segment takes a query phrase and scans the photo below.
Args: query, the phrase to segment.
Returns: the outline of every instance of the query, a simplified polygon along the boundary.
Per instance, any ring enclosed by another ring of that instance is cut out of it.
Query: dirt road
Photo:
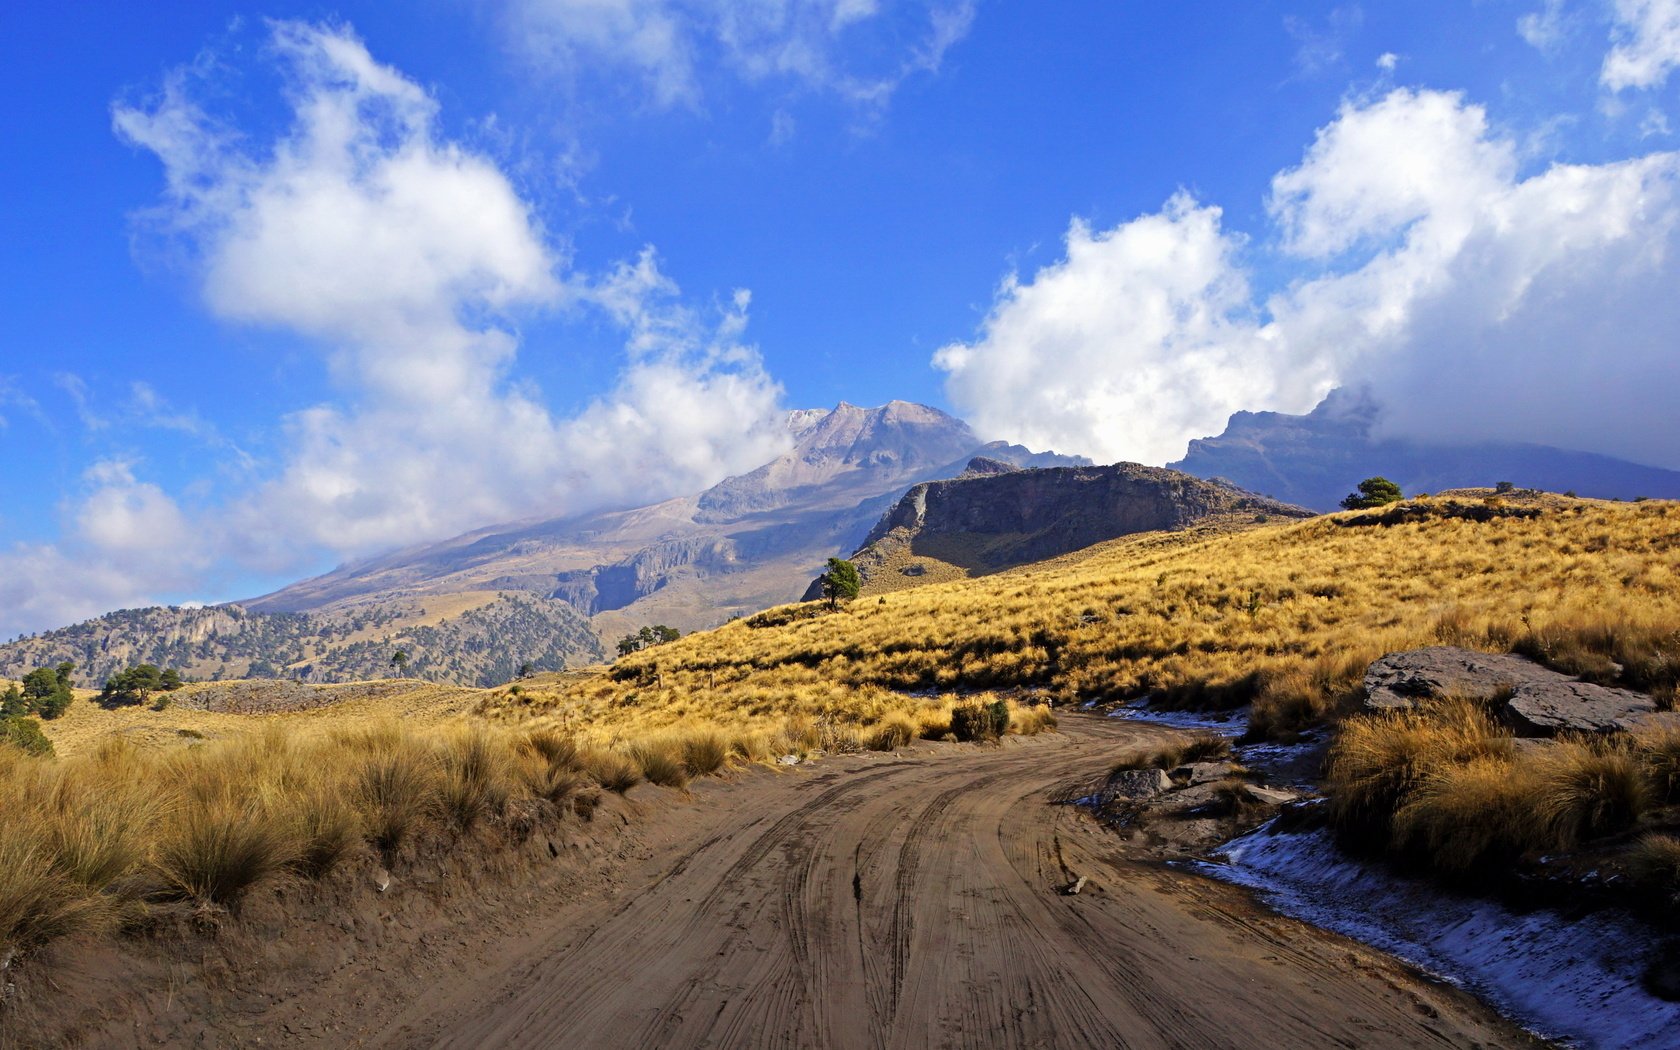
[[[1533,1046],[1479,1003],[1348,941],[1260,911],[1239,891],[1173,870],[1128,861],[1117,838],[1071,807],[1047,805],[1053,790],[1104,771],[1117,749],[1155,729],[1074,715],[1059,733],[982,752],[958,747],[899,756],[859,756],[817,765],[810,771],[701,786],[702,802],[650,818],[671,822],[664,843],[626,875],[613,899],[578,902],[542,917],[484,966],[435,986],[369,1036],[369,1045],[392,1047],[911,1047],[926,1046],[1324,1047]],[[1077,874],[1091,879],[1079,897],[1057,892]]]

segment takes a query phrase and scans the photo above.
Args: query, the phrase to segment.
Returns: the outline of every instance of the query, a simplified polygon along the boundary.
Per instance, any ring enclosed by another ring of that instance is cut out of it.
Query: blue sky
[[[952,409],[989,436],[1108,459],[1167,462],[1237,409],[1305,410],[1335,384],[1372,384],[1389,431],[1449,440],[1531,439],[1680,468],[1675,402],[1680,171],[1674,136],[1680,0],[1153,4],[850,0],[516,0],[418,3],[24,7],[6,19],[0,62],[8,131],[0,160],[0,307],[0,636],[48,627],[123,604],[243,597],[356,556],[511,518],[646,501],[695,490],[777,453],[783,409],[904,398]]]

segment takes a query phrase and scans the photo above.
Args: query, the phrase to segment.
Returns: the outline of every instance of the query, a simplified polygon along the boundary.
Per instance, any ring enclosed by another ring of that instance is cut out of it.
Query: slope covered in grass
[[[1523,650],[1563,669],[1672,696],[1680,654],[1680,505],[1664,502],[1625,504],[1552,497],[1499,504],[1475,500],[1412,500],[1404,514],[1352,513],[1235,533],[1191,532],[1128,538],[1006,573],[862,599],[831,613],[815,604],[783,607],[620,660],[605,674],[559,690],[493,695],[486,707],[505,715],[549,715],[576,724],[660,727],[699,717],[732,724],[791,714],[838,718],[904,708],[920,695],[996,690],[1041,692],[1060,701],[1121,700],[1148,695],[1167,702],[1231,707],[1252,701],[1255,731],[1281,732],[1355,703],[1364,668],[1384,652],[1444,642],[1495,651]]]

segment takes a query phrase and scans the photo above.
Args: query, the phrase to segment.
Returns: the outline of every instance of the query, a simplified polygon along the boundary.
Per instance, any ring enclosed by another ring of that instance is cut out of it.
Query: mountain
[[[1223,435],[1191,441],[1185,458],[1168,466],[1205,478],[1223,477],[1242,487],[1320,510],[1332,510],[1364,477],[1383,475],[1400,484],[1407,494],[1465,487],[1490,486],[1508,480],[1521,487],[1610,499],[1680,498],[1680,472],[1645,466],[1605,456],[1538,445],[1490,443],[1454,446],[1371,437],[1376,410],[1367,396],[1338,389],[1305,416],[1268,412],[1238,412],[1231,417]]]
[[[352,565],[242,604],[256,612],[354,609],[360,605],[484,590],[528,592],[567,603],[589,617],[600,637],[611,640],[646,624],[661,623],[692,631],[796,597],[812,573],[827,557],[849,551],[906,488],[921,481],[955,475],[976,454],[1023,466],[1089,462],[995,442],[984,445],[960,419],[925,406],[895,401],[872,409],[842,402],[832,410],[791,412],[787,423],[794,443],[789,451],[749,473],[726,479],[702,493],[632,509],[488,527],[443,542],[418,546]]]
[[[864,578],[866,593],[895,589],[912,583],[984,574],[1017,565],[1042,561],[1124,535],[1186,528],[1200,523],[1247,524],[1263,519],[1312,517],[1313,512],[1219,482],[1206,481],[1178,471],[1127,463],[1102,466],[1020,469],[987,457],[976,457],[962,477],[919,484],[910,489],[877,524],[851,558]],[[820,582],[814,582],[804,595],[808,601],[820,596]]]
[[[485,686],[508,682],[526,662],[543,671],[599,661],[604,654],[586,618],[565,603],[527,594],[489,592],[404,603],[373,604],[329,612],[253,612],[237,604],[205,608],[158,607],[120,611],[0,646],[0,678],[19,678],[33,668],[73,661],[77,685],[95,689],[115,672],[143,662],[173,668],[196,680],[269,677],[324,683],[392,676],[392,657],[399,648],[408,656],[407,676]]]
[[[144,661],[177,668],[192,677],[279,676],[321,682],[388,675],[395,648],[410,655],[409,676],[468,683],[504,682],[527,660],[543,671],[601,659],[605,641],[657,622],[690,631],[793,599],[826,558],[851,550],[905,489],[921,481],[957,475],[976,455],[1005,467],[1080,464],[1088,461],[996,442],[983,445],[963,421],[926,406],[896,401],[872,409],[843,403],[832,409],[789,413],[790,451],[748,473],[726,479],[706,491],[641,507],[498,525],[361,561],[238,604],[200,610],[165,608],[123,611],[0,647],[0,676],[71,659],[85,684],[96,684],[114,670]]]

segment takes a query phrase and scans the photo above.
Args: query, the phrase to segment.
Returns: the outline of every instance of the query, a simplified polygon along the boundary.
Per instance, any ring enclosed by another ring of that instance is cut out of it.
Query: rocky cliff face
[[[1232,416],[1223,435],[1191,441],[1185,458],[1169,466],[1205,478],[1223,477],[1244,488],[1320,510],[1329,511],[1364,478],[1379,474],[1399,483],[1408,494],[1464,487],[1485,487],[1509,480],[1517,486],[1601,498],[1680,498],[1680,473],[1596,455],[1535,445],[1494,444],[1454,447],[1372,438],[1376,409],[1369,399],[1351,391],[1336,391],[1308,415],[1239,412]]]
[[[1102,466],[1015,470],[986,459],[977,459],[965,476],[916,485],[881,518],[852,557],[871,589],[883,589],[882,573],[924,577],[930,562],[969,573],[981,573],[1043,560],[1126,534],[1177,529],[1216,518],[1244,519],[1309,517],[1313,512],[1227,485],[1206,481],[1178,471],[1126,463]],[[821,593],[815,583],[806,593],[807,601]]]

